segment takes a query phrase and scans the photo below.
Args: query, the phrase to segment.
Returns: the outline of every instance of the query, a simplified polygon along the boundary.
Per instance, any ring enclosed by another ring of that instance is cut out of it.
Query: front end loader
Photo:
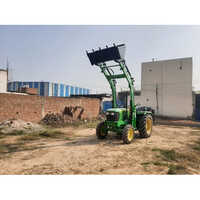
[[[145,138],[150,137],[152,132],[153,120],[153,114],[151,110],[141,109],[137,109],[134,100],[134,81],[124,59],[125,55],[125,44],[115,45],[115,44],[111,47],[107,47],[103,49],[99,48],[97,51],[93,50],[90,52],[86,51],[88,57],[90,61],[91,65],[95,65],[99,67],[101,71],[104,75],[107,80],[108,81],[112,91],[112,107],[106,111],[106,120],[98,124],[96,128],[96,134],[98,139],[105,139],[110,131],[115,132],[121,135],[122,139],[125,144],[130,144],[134,140],[135,136],[135,132],[138,131],[141,138]],[[125,79],[127,80],[130,92],[130,108],[119,108],[117,105],[117,100],[116,87],[117,79]],[[118,68],[120,72],[116,74],[112,68]],[[110,61],[114,61],[116,63],[113,65],[109,65]]]

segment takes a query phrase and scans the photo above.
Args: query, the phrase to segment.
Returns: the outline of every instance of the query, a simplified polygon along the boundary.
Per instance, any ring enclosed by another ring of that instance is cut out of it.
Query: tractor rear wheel
[[[129,144],[133,141],[134,137],[134,132],[135,134],[133,127],[130,125],[126,125],[123,130],[122,133],[122,139],[125,144]]]
[[[145,138],[147,138],[151,136],[153,123],[153,119],[151,115],[147,114],[147,115],[140,116],[138,120],[138,128],[137,126],[140,136],[140,137]]]
[[[105,139],[107,137],[108,131],[106,125],[106,123],[105,122],[101,122],[97,125],[96,130],[96,135],[98,139]]]

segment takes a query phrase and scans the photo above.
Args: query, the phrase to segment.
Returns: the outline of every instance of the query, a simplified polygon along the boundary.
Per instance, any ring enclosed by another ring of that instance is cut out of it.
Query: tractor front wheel
[[[139,118],[138,123],[138,128],[140,136],[140,137],[145,138],[146,138],[150,137],[152,132],[153,120],[151,115],[147,114],[148,115],[144,115]]]
[[[125,144],[129,144],[133,141],[134,137],[134,130],[132,126],[130,125],[126,125],[123,130],[122,133],[122,139]]]
[[[105,122],[101,122],[97,125],[96,130],[96,135],[98,139],[105,139],[106,138],[108,133],[107,129],[106,124]]]

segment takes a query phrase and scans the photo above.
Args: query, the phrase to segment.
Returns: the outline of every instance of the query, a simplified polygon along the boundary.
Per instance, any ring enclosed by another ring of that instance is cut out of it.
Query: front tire
[[[153,119],[151,115],[147,114],[147,115],[140,116],[139,120],[138,121],[138,130],[141,138],[146,138],[150,137],[152,133],[153,123]]]
[[[108,131],[106,125],[106,123],[105,122],[101,122],[97,125],[96,130],[96,135],[98,139],[105,139],[107,137]]]
[[[134,130],[132,126],[130,125],[126,125],[123,130],[122,133],[122,139],[124,143],[125,144],[129,144],[133,141],[134,137]]]

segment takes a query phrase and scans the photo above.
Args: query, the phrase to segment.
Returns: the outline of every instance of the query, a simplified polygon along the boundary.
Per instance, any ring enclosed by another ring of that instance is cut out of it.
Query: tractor
[[[106,110],[106,119],[98,124],[96,128],[96,135],[98,139],[105,139],[110,131],[115,132],[120,135],[122,139],[124,144],[130,144],[134,140],[136,131],[140,132],[139,133],[140,137],[147,138],[151,136],[153,123],[154,114],[152,109],[148,109],[144,106],[137,109],[134,99],[134,81],[128,68],[125,61],[125,44],[116,45],[114,44],[110,47],[106,46],[106,48],[102,49],[100,48],[97,50],[92,49],[91,53],[87,51],[86,52],[91,64],[99,67],[102,72],[109,83],[112,91],[112,108]],[[117,79],[127,79],[128,85],[130,92],[130,99],[129,108],[126,103],[125,108],[120,108],[117,104],[117,94],[116,87]],[[114,72],[113,68],[118,68],[119,73]],[[114,65],[109,64],[114,61]]]

